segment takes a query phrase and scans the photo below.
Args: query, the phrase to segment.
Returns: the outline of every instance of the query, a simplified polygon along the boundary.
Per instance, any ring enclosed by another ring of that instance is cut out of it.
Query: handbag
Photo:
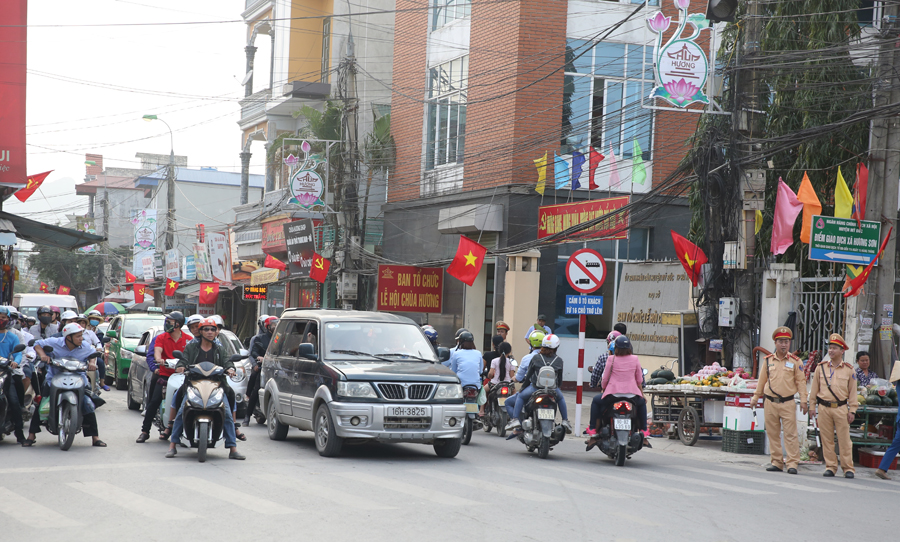
[[[49,402],[49,397],[43,397],[39,406],[39,416],[41,421],[46,421],[49,417],[49,409],[50,411]]]

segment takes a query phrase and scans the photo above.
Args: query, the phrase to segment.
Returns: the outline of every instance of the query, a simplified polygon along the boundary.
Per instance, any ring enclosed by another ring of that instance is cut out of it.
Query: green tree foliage
[[[39,280],[47,283],[53,287],[61,285],[70,287],[73,292],[100,288],[100,275],[104,260],[99,254],[84,253],[77,251],[71,251],[50,247],[39,247],[38,251],[28,256],[28,264],[30,268],[38,273]],[[108,258],[112,268],[113,277],[121,272],[121,267],[117,262],[117,258]]]

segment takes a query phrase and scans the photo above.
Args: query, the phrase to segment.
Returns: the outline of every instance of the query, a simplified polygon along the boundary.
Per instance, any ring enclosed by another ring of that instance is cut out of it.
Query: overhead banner
[[[210,268],[214,280],[219,282],[230,283],[232,280],[232,270],[230,248],[228,241],[228,236],[224,233],[217,232],[207,234],[207,242]]]
[[[213,280],[210,265],[206,243],[194,243],[193,248],[194,255],[195,278],[196,280],[205,281],[209,281]]]
[[[179,265],[180,259],[177,249],[167,250],[165,254],[165,278],[176,281],[180,281],[180,272]]]
[[[537,238],[541,239],[561,232],[573,227],[596,219],[612,213],[628,205],[630,199],[629,195],[618,197],[580,202],[539,207],[538,228]],[[617,213],[589,228],[572,234],[560,242],[570,242],[603,239],[627,239],[629,222],[628,211],[621,213]]]
[[[27,0],[4,0],[0,15],[0,63],[3,75],[0,81],[0,156],[0,185],[23,188],[27,183],[25,133],[26,111],[26,71],[27,61],[26,54],[27,32]]]
[[[291,278],[308,278],[312,264],[313,256],[315,252],[314,227],[311,219],[306,218],[283,224],[285,241],[287,246],[289,270]]]
[[[388,265],[380,265],[378,272],[378,286],[377,295],[379,311],[440,313],[442,308],[443,276],[443,268],[426,268],[410,266]]]
[[[157,230],[157,209],[132,209],[130,220],[134,228],[133,235],[133,274],[139,276],[143,274],[143,268],[142,264],[143,258],[154,255],[156,250]]]
[[[76,216],[76,230],[92,234],[96,234],[95,221],[93,217],[87,216]],[[97,245],[88,245],[78,249],[79,252],[88,253],[92,253],[97,251]]]
[[[703,93],[709,71],[709,65],[706,54],[696,41],[703,29],[710,28],[710,23],[704,14],[687,14],[690,1],[676,0],[675,5],[679,12],[678,26],[667,42],[663,45],[663,36],[668,30],[672,21],[660,11],[647,19],[647,25],[657,36],[654,52],[654,72],[656,85],[650,93],[649,98],[661,98],[678,108],[685,108],[693,103],[709,104],[709,98]]]

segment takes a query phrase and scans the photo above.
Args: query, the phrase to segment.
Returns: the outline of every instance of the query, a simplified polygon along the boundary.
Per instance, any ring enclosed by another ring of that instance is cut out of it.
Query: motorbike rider
[[[601,400],[599,404],[599,419],[595,428],[599,429],[608,423],[610,409],[616,400],[615,394],[632,394],[637,413],[639,428],[642,432],[647,430],[647,408],[645,399],[642,392],[642,387],[644,375],[638,357],[633,354],[632,346],[628,337],[623,334],[615,338],[613,355],[607,360],[606,367],[603,373],[601,384],[603,390]],[[595,435],[586,442],[588,451],[596,444],[598,437]],[[648,446],[649,442],[644,438],[644,446]]]
[[[53,318],[53,313],[50,306],[43,305],[38,310],[38,323],[34,324],[28,331],[36,338],[44,339],[53,336],[58,332],[59,328],[56,324],[52,322]]]
[[[258,331],[255,335],[250,338],[248,342],[247,347],[248,352],[252,352],[254,347],[254,343],[260,335],[265,334],[266,330],[265,322],[270,316],[266,314],[264,314],[259,316],[257,320]]]
[[[48,346],[53,348],[53,357],[71,357],[83,362],[96,350],[84,343],[84,329],[76,323],[72,323],[63,328],[63,337],[53,337],[37,341],[34,346],[35,352],[42,362],[46,364],[47,370],[46,378],[42,387],[42,396],[47,397],[50,392],[50,385],[54,372],[54,366],[49,364],[50,358],[42,348]],[[106,443],[100,440],[94,404],[89,395],[85,394],[81,405],[83,414],[82,429],[84,436],[92,438],[92,445],[98,447],[107,447]],[[30,448],[35,442],[36,434],[40,432],[41,418],[36,411],[31,420],[28,437],[22,445]],[[95,360],[91,359],[88,363],[88,371],[97,370]],[[85,385],[90,386],[86,375],[82,375]]]
[[[187,336],[181,331],[185,321],[184,315],[178,311],[173,311],[165,316],[163,332],[154,338],[154,360],[160,360],[151,378],[151,382],[155,381],[155,385],[151,385],[148,405],[146,405],[141,433],[136,440],[137,443],[142,443],[149,439],[149,432],[154,418],[158,411],[163,398],[163,393],[169,377],[175,371],[164,365],[163,360],[174,358],[174,351],[184,351],[188,340]],[[171,432],[169,427],[163,435],[167,437]]]
[[[209,318],[200,321],[201,341],[192,341],[185,346],[183,357],[176,366],[175,372],[182,373],[190,366],[204,362],[210,362],[223,367],[227,374],[231,376],[235,374],[234,364],[229,359],[224,346],[214,344],[218,330],[215,321]],[[229,459],[244,460],[245,456],[237,451],[234,421],[230,405],[226,405],[224,425],[225,447],[230,449]],[[183,410],[186,397],[181,399],[170,440],[170,445],[165,457],[172,458],[177,454],[176,445],[180,443],[180,438],[183,427]]]
[[[187,318],[186,324],[193,337],[199,339],[201,335],[199,329],[199,323],[203,320],[202,316],[198,314],[194,314]]]
[[[439,347],[438,338],[438,331],[432,326],[427,324],[422,326],[423,333],[426,337],[435,352],[437,352],[437,348]]]
[[[9,317],[9,311],[7,307],[0,307],[0,357],[11,359],[9,366],[13,371],[12,378],[5,380],[4,391],[8,399],[8,409],[13,421],[14,433],[18,444],[22,444],[25,440],[23,432],[24,427],[21,409],[21,403],[24,398],[24,388],[22,382],[22,375],[16,374],[20,369],[22,362],[22,351],[12,355],[13,349],[20,343],[18,336],[10,331],[12,323]],[[10,393],[14,386],[16,393]],[[1,425],[5,420],[0,420]]]
[[[104,342],[103,337],[97,334],[97,328],[102,322],[102,314],[95,309],[88,312],[84,317],[85,323],[78,322],[85,328],[86,340],[88,333],[92,333],[97,339],[96,343],[91,343],[102,352]],[[97,358],[98,370],[98,376],[97,381],[100,388],[104,391],[109,391],[109,387],[103,383],[103,378],[105,374],[105,363],[102,356]]]
[[[51,304],[50,308],[52,312],[53,317],[52,318],[52,322],[57,325],[60,330],[63,326],[60,320],[61,311],[59,307]]]
[[[55,338],[63,337],[62,330],[67,324],[72,323],[77,323],[78,314],[71,310],[66,310],[68,311],[63,312],[59,320],[58,332],[52,336]]]
[[[614,330],[608,334],[606,339],[607,345],[607,349],[601,352],[595,365],[592,370],[591,374],[589,387],[594,388],[599,387],[609,356],[613,354],[615,347],[614,341],[617,337],[623,335],[619,332]],[[590,421],[584,433],[592,437],[597,434],[599,418],[600,418],[600,406],[602,398],[602,393],[594,396],[591,406]]]
[[[457,350],[452,352],[450,359],[444,362],[443,365],[450,367],[457,375],[460,381],[461,386],[475,386],[480,390],[482,387],[482,380],[483,362],[481,354],[475,347],[474,338],[473,334],[467,331],[464,331],[457,336],[458,344]],[[483,415],[482,406],[481,404],[479,415]]]
[[[530,346],[534,351],[525,355],[522,360],[517,369],[513,380],[520,383],[524,381],[531,360],[537,353],[545,335],[543,330],[537,330],[532,332],[529,338]],[[507,410],[508,417],[511,421],[514,416],[515,408],[515,404],[518,398],[518,392],[508,397],[504,404]],[[521,384],[518,387],[522,388]],[[514,434],[509,437],[514,437]]]
[[[530,359],[526,375],[524,380],[527,384],[526,388],[520,391],[516,400],[513,418],[507,426],[507,430],[517,430],[514,434],[520,434],[518,430],[521,426],[519,419],[525,404],[536,390],[537,374],[538,370],[545,366],[552,366],[556,372],[557,387],[555,389],[559,410],[563,420],[562,425],[568,433],[572,433],[572,427],[567,417],[567,406],[563,395],[558,386],[561,381],[564,362],[556,353],[559,347],[560,341],[556,335],[550,334],[544,337],[541,343],[540,351]]]
[[[253,366],[248,385],[248,402],[244,421],[244,425],[249,425],[251,417],[258,403],[260,369],[266,352],[279,319],[273,316],[269,316],[264,323],[264,332],[258,335],[251,341],[252,347],[250,354],[250,358],[253,362]]]

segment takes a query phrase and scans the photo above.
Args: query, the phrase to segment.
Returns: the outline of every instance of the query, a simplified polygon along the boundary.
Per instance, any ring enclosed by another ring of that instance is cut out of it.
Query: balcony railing
[[[270,98],[270,89],[267,88],[256,92],[240,101],[241,109],[241,119],[244,120],[265,112],[266,105]]]

